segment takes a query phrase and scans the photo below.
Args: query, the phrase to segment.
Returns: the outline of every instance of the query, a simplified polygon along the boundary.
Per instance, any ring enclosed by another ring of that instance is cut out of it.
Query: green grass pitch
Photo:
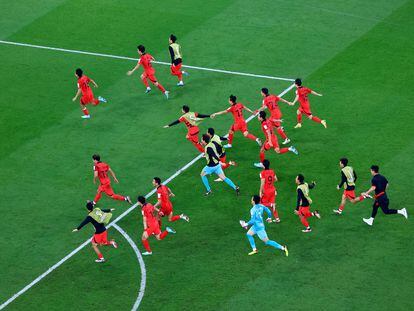
[[[183,47],[184,64],[290,78],[302,77],[306,85],[325,95],[311,98],[312,112],[328,121],[328,129],[305,119],[302,129],[293,129],[296,119],[295,108],[282,105],[287,133],[300,152],[300,156],[267,154],[280,179],[277,198],[282,223],[267,225],[269,237],[289,246],[289,258],[255,240],[261,254],[247,257],[250,246],[237,220],[248,219],[249,197],[259,190],[258,170],[251,165],[258,160],[257,144],[237,135],[227,157],[238,162],[238,166],[227,169],[226,174],[240,185],[242,194],[238,199],[225,185],[211,182],[215,194],[205,199],[199,174],[204,164],[203,158],[169,184],[176,196],[173,200],[175,211],[191,216],[191,223],[177,222],[172,225],[178,232],[161,242],[149,239],[155,255],[145,259],[147,282],[140,310],[411,310],[414,303],[413,221],[399,216],[384,216],[380,211],[372,229],[361,221],[371,213],[371,202],[346,207],[343,217],[331,215],[340,202],[338,158],[347,155],[358,174],[357,193],[369,188],[369,165],[376,163],[390,182],[391,207],[405,207],[413,216],[412,175],[414,145],[413,100],[414,0],[343,1],[327,0],[270,1],[224,0],[220,1],[180,0],[143,2],[133,1],[28,0],[1,3],[0,40],[133,57],[137,57],[135,45],[142,43],[159,61],[169,61],[167,35],[175,33]],[[84,202],[94,196],[97,187],[92,182],[92,153],[99,153],[114,169],[121,183],[113,185],[116,192],[135,196],[150,192],[152,176],[167,178],[198,154],[186,139],[183,125],[167,129],[161,128],[178,117],[183,103],[202,114],[226,109],[228,95],[236,94],[242,102],[254,110],[261,104],[260,87],[267,87],[276,94],[290,86],[291,82],[191,70],[185,88],[177,88],[167,66],[155,65],[158,79],[171,91],[171,99],[166,101],[156,88],[147,96],[137,74],[128,78],[125,73],[135,65],[133,61],[0,44],[2,71],[0,101],[0,204],[2,217],[0,247],[0,303],[4,302],[91,236],[93,228],[87,227],[75,234],[70,232],[85,217]],[[119,242],[119,249],[103,249],[107,262],[101,265],[93,263],[95,256],[89,245],[9,305],[9,310],[129,310],[136,300],[141,280],[141,272],[133,250],[120,234],[111,227],[109,234]],[[311,219],[313,233],[304,235],[299,221],[293,213],[296,201],[294,178],[297,172],[318,183],[312,192],[313,204],[322,214],[322,220]],[[94,92],[108,98],[109,103],[91,108],[92,119],[81,121],[79,105],[70,101],[76,92],[76,80],[73,73],[79,66],[100,85]],[[141,213],[136,209],[118,223],[133,239],[141,250]],[[230,115],[201,123],[202,131],[211,125],[224,135],[232,121]],[[99,205],[116,208],[115,217],[128,208],[126,203],[111,200],[104,196]],[[261,136],[258,120],[249,122],[250,131]],[[284,98],[291,100],[295,95],[290,91]]]

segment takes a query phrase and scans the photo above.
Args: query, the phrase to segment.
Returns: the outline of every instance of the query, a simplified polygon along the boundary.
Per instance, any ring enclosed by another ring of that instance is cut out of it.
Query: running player
[[[199,132],[199,128],[198,126],[200,122],[203,118],[209,118],[211,115],[206,115],[200,114],[196,112],[190,112],[190,108],[185,105],[182,108],[182,116],[177,120],[169,124],[164,126],[164,128],[168,128],[168,127],[176,125],[180,123],[184,123],[187,128],[187,132],[186,139],[190,141],[196,148],[198,150],[202,153],[204,152],[204,147],[200,144],[198,136]]]
[[[101,102],[107,102],[107,100],[100,96],[96,100],[89,84],[91,83],[97,88],[98,86],[95,81],[84,75],[82,69],[78,68],[75,72],[75,76],[78,77],[77,84],[78,89],[75,97],[71,100],[76,101],[78,97],[82,94],[80,101],[80,106],[84,115],[80,118],[89,119],[90,115],[86,105],[91,103],[96,106]]]
[[[321,120],[319,117],[313,116],[310,108],[309,98],[308,100],[308,94],[312,94],[317,96],[321,96],[323,95],[303,86],[302,87],[302,82],[299,78],[295,80],[295,85],[297,89],[296,92],[296,96],[292,104],[294,105],[299,99],[300,106],[297,111],[297,122],[298,122],[294,128],[298,128],[302,127],[302,114],[305,114],[309,119],[322,124],[327,129],[327,124],[325,120]]]
[[[115,200],[121,200],[126,201],[131,204],[133,204],[129,196],[124,196],[116,194],[114,192],[111,185],[111,181],[108,175],[108,171],[110,173],[113,179],[116,183],[120,183],[116,177],[115,174],[108,164],[100,161],[100,157],[98,154],[94,154],[92,157],[94,164],[93,171],[94,169],[94,176],[93,181],[95,185],[97,178],[100,182],[100,186],[98,188],[97,193],[93,201],[94,206],[101,198],[103,191],[108,196]]]
[[[356,173],[352,167],[348,165],[348,158],[340,158],[339,164],[341,171],[341,182],[336,186],[339,191],[343,185],[344,190],[339,208],[332,211],[339,215],[341,215],[345,206],[347,199],[352,203],[356,203],[357,202],[355,194],[355,183],[357,179]]]
[[[91,240],[92,247],[99,258],[94,261],[99,263],[106,262],[102,254],[99,249],[100,245],[106,246],[111,245],[115,248],[118,248],[117,243],[113,240],[108,241],[107,236],[107,230],[105,226],[109,221],[112,215],[111,212],[116,209],[104,209],[94,208],[94,202],[88,201],[86,205],[86,209],[88,210],[88,215],[80,225],[76,228],[71,231],[76,232],[80,230],[84,226],[90,222],[95,228],[95,232]]]
[[[272,94],[269,94],[269,90],[266,88],[261,88],[261,94],[263,98],[262,106],[256,113],[264,110],[268,108],[271,114],[270,120],[278,133],[284,141],[283,140],[282,144],[286,144],[290,142],[290,140],[287,136],[281,124],[282,117],[282,113],[278,104],[279,101],[283,102],[289,105],[293,105],[294,104],[282,98]]]
[[[141,74],[141,79],[143,83],[146,87],[145,93],[150,93],[151,89],[147,80],[149,80],[164,94],[167,99],[169,98],[169,93],[157,80],[155,76],[155,70],[152,66],[152,62],[156,59],[151,55],[146,53],[144,45],[140,45],[136,48],[138,49],[138,53],[140,57],[136,66],[131,70],[127,72],[127,75],[132,75],[142,64],[144,71],[142,75]]]
[[[288,251],[287,246],[283,246],[274,241],[269,239],[265,230],[265,227],[263,219],[263,214],[265,210],[268,216],[267,222],[271,222],[271,211],[265,206],[260,203],[260,198],[258,195],[254,195],[251,200],[252,207],[250,211],[251,219],[247,223],[241,219],[240,222],[241,226],[246,229],[251,226],[247,233],[247,237],[252,248],[252,251],[247,255],[253,255],[258,253],[253,236],[257,234],[258,236],[265,244],[284,251],[285,255],[288,256]]]
[[[171,58],[171,65],[170,69],[171,71],[171,75],[177,76],[178,80],[177,86],[183,86],[184,84],[182,77],[184,75],[188,75],[187,71],[181,70],[182,64],[182,59],[181,46],[176,42],[177,38],[174,34],[171,34],[169,38],[169,51]]]
[[[138,196],[137,201],[138,201],[138,205],[142,207],[143,224],[144,230],[142,236],[142,243],[146,251],[141,255],[152,255],[152,251],[149,245],[148,239],[151,235],[155,236],[157,240],[162,240],[170,233],[175,234],[176,232],[172,229],[167,226],[165,231],[161,232],[158,220],[154,213],[155,213],[155,209],[153,205],[146,202],[145,196]]]
[[[223,170],[229,167],[230,166],[235,166],[236,164],[235,162],[230,160],[229,162],[226,162],[226,154],[224,148],[223,150],[222,142],[227,140],[227,138],[219,136],[220,135],[215,134],[215,130],[212,128],[208,128],[207,133],[209,136],[212,142],[215,143],[218,154],[219,154],[220,162],[222,166]],[[219,178],[214,181],[223,181]]]
[[[202,137],[202,143],[205,147],[205,156],[207,164],[203,169],[200,175],[203,183],[205,186],[207,191],[205,194],[206,196],[211,195],[212,191],[208,181],[207,175],[215,174],[223,180],[227,184],[234,189],[237,195],[239,195],[240,191],[239,187],[234,184],[230,179],[226,177],[223,171],[220,161],[219,153],[218,153],[216,144],[211,140],[209,134],[204,134]]]
[[[396,213],[403,215],[407,220],[408,216],[406,209],[407,208],[403,208],[398,210],[394,209],[388,209],[389,204],[389,200],[386,192],[388,188],[388,181],[383,175],[379,174],[379,166],[375,165],[371,165],[371,174],[373,177],[371,181],[371,187],[365,192],[361,194],[363,197],[367,197],[371,192],[375,191],[375,200],[370,218],[363,218],[363,221],[370,226],[372,226],[378,210],[378,208],[381,208],[384,214],[388,215],[389,214],[398,214]]]
[[[231,112],[234,118],[234,122],[229,131],[228,136],[228,144],[225,145],[224,148],[231,148],[233,140],[234,134],[237,130],[243,133],[244,137],[256,141],[261,147],[261,143],[260,139],[253,135],[248,132],[247,124],[244,118],[243,113],[243,109],[253,114],[255,113],[238,101],[237,103],[237,97],[233,95],[230,95],[229,100],[230,107],[226,110],[214,113],[210,116],[213,118],[216,116],[224,114]]]
[[[315,187],[315,181],[309,184],[304,181],[304,177],[302,174],[298,174],[295,180],[297,187],[297,204],[295,214],[299,216],[300,220],[305,227],[305,229],[301,232],[307,233],[312,231],[307,219],[314,216],[320,219],[321,217],[318,211],[316,210],[313,212],[310,211],[310,205],[312,204],[312,200],[309,195],[309,190]]]
[[[270,161],[266,159],[263,162],[264,169],[260,174],[260,181],[261,179],[260,190],[261,204],[272,209],[273,214],[274,218],[273,222],[279,223],[280,220],[276,206],[276,199],[277,193],[276,188],[274,184],[278,181],[277,177],[274,171],[270,167]]]
[[[254,164],[254,166],[260,168],[264,168],[263,163],[265,156],[265,151],[272,149],[277,153],[280,154],[286,153],[290,151],[297,155],[298,155],[297,149],[293,146],[286,148],[279,148],[278,140],[276,136],[273,131],[273,125],[271,121],[266,119],[266,112],[260,111],[258,116],[258,120],[260,121],[263,133],[264,133],[266,138],[265,143],[261,146],[260,153],[260,162]]]
[[[154,206],[155,210],[158,212],[160,227],[161,225],[161,218],[166,216],[170,222],[174,222],[180,219],[182,219],[189,222],[189,217],[184,214],[177,215],[173,215],[173,206],[169,198],[175,196],[171,189],[165,185],[161,184],[161,179],[158,177],[154,177],[152,183],[155,188],[157,193],[157,197],[158,201]],[[160,208],[157,207],[160,206]]]

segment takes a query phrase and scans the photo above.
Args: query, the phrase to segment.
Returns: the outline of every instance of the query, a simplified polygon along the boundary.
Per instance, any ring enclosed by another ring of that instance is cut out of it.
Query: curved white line
[[[134,251],[137,257],[140,266],[141,272],[141,282],[139,291],[138,296],[131,310],[136,311],[138,308],[143,298],[145,292],[146,282],[146,270],[144,261],[142,256],[138,248],[134,242],[124,230],[116,224],[111,225],[117,230],[118,230],[120,234],[124,236],[124,237],[128,242]]]

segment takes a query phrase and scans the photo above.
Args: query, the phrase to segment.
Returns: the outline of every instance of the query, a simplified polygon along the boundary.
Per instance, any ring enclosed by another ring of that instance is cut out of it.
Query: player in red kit
[[[93,202],[94,205],[99,201],[102,195],[102,192],[106,193],[106,195],[116,200],[121,200],[126,201],[131,204],[133,204],[129,196],[124,196],[116,194],[114,192],[111,185],[111,181],[108,175],[108,171],[112,176],[112,177],[116,183],[119,183],[114,173],[108,164],[100,161],[100,156],[95,153],[92,157],[94,164],[94,176],[93,180],[95,184],[97,179],[99,179],[100,183],[98,190]]]
[[[145,196],[138,196],[138,205],[140,205],[142,209],[143,223],[144,230],[142,236],[142,243],[146,251],[141,255],[152,255],[152,251],[149,245],[148,239],[151,235],[155,236],[157,240],[162,240],[170,233],[177,233],[172,229],[166,226],[166,230],[162,232],[161,231],[157,217],[155,215],[155,209],[153,205],[146,202]]]
[[[80,105],[84,115],[80,117],[85,119],[89,119],[90,115],[86,105],[91,103],[96,106],[101,102],[107,102],[107,100],[100,96],[96,99],[89,85],[91,83],[97,88],[98,86],[95,81],[84,75],[82,69],[78,68],[75,72],[75,75],[78,79],[77,84],[78,89],[75,97],[71,100],[76,101],[78,97],[82,94],[80,101]]]
[[[144,71],[141,77],[143,83],[146,87],[146,93],[148,93],[152,90],[149,86],[148,79],[164,94],[167,99],[169,98],[169,93],[157,80],[155,76],[155,70],[152,66],[151,62],[155,60],[153,56],[145,52],[145,48],[142,44],[137,47],[140,58],[136,66],[131,70],[127,72],[127,75],[131,75],[142,65]]]
[[[278,181],[277,177],[274,171],[270,167],[270,161],[266,159],[263,162],[264,170],[260,174],[260,181],[261,179],[260,190],[261,204],[262,204],[268,207],[272,210],[274,218],[273,222],[279,223],[280,220],[276,206],[276,200],[277,192],[274,183]]]
[[[260,121],[263,133],[265,134],[266,139],[265,143],[261,146],[260,155],[260,163],[254,163],[254,166],[260,168],[264,168],[263,163],[265,156],[265,151],[272,149],[277,153],[280,154],[286,153],[290,151],[298,155],[298,152],[294,146],[291,146],[287,148],[279,148],[278,140],[273,130],[273,125],[271,121],[266,119],[266,112],[260,111],[258,116],[258,120]]]
[[[234,118],[234,122],[229,131],[228,136],[228,144],[225,145],[224,148],[231,148],[234,136],[234,132],[239,131],[243,133],[244,137],[256,141],[261,147],[261,143],[260,139],[253,135],[248,132],[247,124],[244,118],[243,113],[243,109],[253,114],[255,113],[238,101],[237,103],[237,97],[233,95],[230,95],[229,100],[230,107],[226,110],[214,113],[210,116],[213,118],[216,116],[224,114],[231,112]]]
[[[170,222],[174,222],[180,219],[182,219],[189,222],[189,218],[186,214],[174,215],[173,212],[173,206],[169,198],[176,196],[172,192],[170,188],[165,185],[161,184],[161,179],[158,177],[154,177],[152,183],[156,189],[158,202],[153,206],[158,212],[160,227],[161,225],[161,221],[160,217],[164,217],[167,216]],[[160,207],[158,210],[158,205]]]
[[[303,86],[302,87],[302,82],[299,78],[295,80],[295,85],[297,89],[296,92],[296,96],[292,104],[294,105],[299,99],[300,106],[297,111],[297,122],[295,128],[300,128],[302,125],[302,114],[305,114],[309,119],[322,124],[327,129],[327,125],[326,121],[312,115],[309,102],[308,95],[311,94],[318,96],[322,96],[323,95]]]
[[[286,144],[290,142],[290,140],[285,133],[284,129],[281,125],[282,113],[278,104],[279,101],[283,102],[289,105],[293,105],[294,104],[277,96],[269,93],[269,91],[266,87],[261,89],[261,94],[263,98],[262,107],[254,113],[256,113],[265,110],[266,108],[270,111],[271,115],[269,119],[271,121],[277,132],[284,140],[281,144]]]

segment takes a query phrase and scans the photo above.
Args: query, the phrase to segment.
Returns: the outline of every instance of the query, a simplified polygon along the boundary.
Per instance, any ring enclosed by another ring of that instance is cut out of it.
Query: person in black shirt
[[[297,184],[297,202],[295,211],[295,214],[299,216],[301,223],[306,227],[301,232],[308,233],[312,231],[309,223],[307,219],[314,216],[320,219],[321,217],[318,211],[316,210],[313,212],[310,211],[310,207],[312,203],[312,199],[310,198],[309,191],[315,187],[316,183],[313,181],[309,184],[305,182],[305,178],[302,174],[298,174],[295,179],[295,183]]]
[[[371,173],[373,177],[371,181],[371,187],[367,191],[360,194],[365,197],[368,197],[370,193],[374,191],[375,193],[374,199],[375,199],[371,216],[370,218],[363,218],[363,221],[370,226],[372,226],[378,210],[378,208],[381,208],[384,214],[400,214],[407,218],[409,217],[405,208],[403,208],[398,210],[394,209],[388,209],[389,204],[389,200],[386,192],[388,188],[388,181],[383,175],[379,174],[379,167],[376,165],[371,165]]]
[[[88,215],[78,227],[72,230],[72,232],[76,232],[80,230],[84,226],[89,223],[93,225],[95,229],[95,233],[91,240],[92,247],[99,258],[94,261],[100,263],[105,262],[104,258],[97,245],[111,245],[115,248],[117,248],[117,243],[113,240],[108,241],[107,236],[107,230],[104,224],[96,220],[97,217],[93,213],[94,209],[94,205],[92,201],[87,201],[86,208],[88,212]],[[101,209],[100,212],[108,213],[113,211],[116,209]]]

